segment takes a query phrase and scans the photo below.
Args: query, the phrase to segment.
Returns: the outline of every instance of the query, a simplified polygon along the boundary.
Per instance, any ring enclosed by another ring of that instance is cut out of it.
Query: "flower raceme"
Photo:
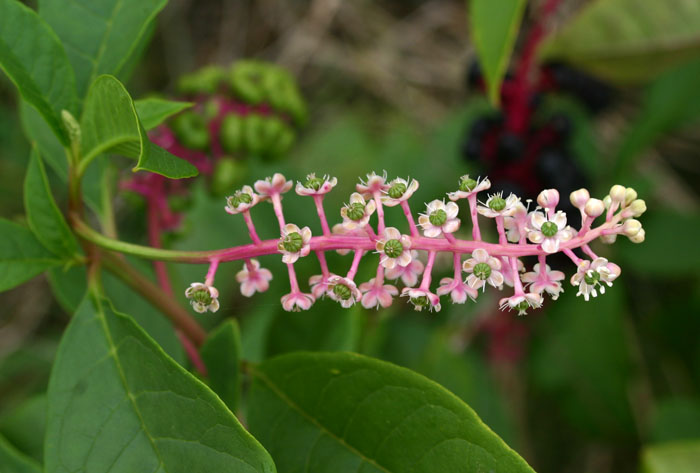
[[[500,307],[522,314],[543,304],[545,295],[555,301],[563,291],[564,273],[550,268],[546,260],[549,255],[561,252],[571,259],[577,269],[570,282],[585,300],[603,293],[620,274],[620,267],[595,254],[588,244],[598,239],[609,244],[622,234],[637,244],[644,240],[645,232],[637,218],[645,212],[646,206],[633,189],[615,185],[603,199],[591,198],[587,189],[580,189],[570,194],[571,203],[581,212],[582,224],[579,230],[568,225],[565,213],[556,209],[561,197],[556,189],[543,190],[537,198],[537,206],[530,211],[517,195],[492,194],[478,200],[491,186],[490,181],[465,175],[458,180],[456,191],[448,192],[449,201],[437,199],[425,204],[426,211],[415,222],[409,201],[419,185],[418,180],[399,178],[388,180],[386,174],[370,173],[360,182],[338,214],[340,222],[330,227],[322,200],[337,184],[337,178],[311,174],[295,185],[279,173],[234,192],[227,200],[225,210],[232,215],[242,214],[253,243],[212,253],[205,283],[193,283],[185,292],[197,312],[215,311],[219,308],[218,293],[212,284],[219,262],[243,260],[245,265],[236,276],[244,296],[249,297],[268,288],[273,273],[261,266],[255,256],[277,253],[288,269],[290,292],[281,298],[285,310],[307,310],[318,299],[327,296],[345,308],[360,303],[365,308],[389,307],[398,295],[404,296],[418,310],[441,310],[440,296],[449,296],[453,303],[462,304],[488,290],[509,291],[500,301]],[[285,221],[281,196],[294,188],[299,196],[312,197],[321,224],[322,234],[313,236],[309,227]],[[254,207],[264,201],[271,203],[279,226],[279,238],[261,241],[250,214]],[[311,255],[318,260],[320,273],[309,278],[310,293],[302,292],[294,267],[295,261]],[[434,265],[438,253],[452,255],[454,275],[440,280],[439,286],[431,290]],[[325,255],[329,251],[353,255],[347,273],[330,272]],[[384,226],[384,208],[401,206],[406,221],[407,230]],[[354,281],[362,258],[370,258],[376,263],[376,275],[367,282]],[[479,219],[494,220],[499,242],[482,241]],[[464,213],[471,226],[471,239],[458,238],[467,225],[462,225],[458,201],[467,200]],[[528,272],[521,259],[530,256],[539,260]],[[401,291],[394,285],[400,279],[405,286]]]

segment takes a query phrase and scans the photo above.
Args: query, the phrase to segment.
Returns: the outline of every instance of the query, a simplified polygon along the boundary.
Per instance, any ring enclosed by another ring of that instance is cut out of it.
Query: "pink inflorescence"
[[[644,231],[636,218],[645,212],[646,206],[633,189],[615,185],[603,200],[591,198],[587,190],[581,189],[570,194],[571,203],[581,211],[582,228],[576,230],[567,224],[566,215],[556,209],[560,194],[554,189],[542,190],[532,211],[515,195],[491,194],[480,202],[476,196],[490,188],[489,179],[474,179],[467,175],[460,177],[457,191],[448,193],[448,201],[440,199],[428,202],[416,225],[408,200],[418,187],[416,180],[398,178],[388,181],[386,175],[371,173],[356,186],[356,191],[339,211],[342,222],[330,227],[323,206],[323,198],[338,183],[335,178],[311,174],[296,186],[297,195],[313,197],[323,234],[312,236],[309,228],[285,221],[281,196],[294,186],[281,174],[256,182],[253,188],[245,186],[227,199],[226,211],[230,214],[242,214],[254,244],[234,248],[211,263],[206,283],[210,287],[219,261],[245,260],[239,279],[243,295],[249,297],[267,289],[272,274],[260,266],[254,256],[278,252],[288,269],[291,291],[281,299],[285,310],[308,309],[319,298],[327,296],[347,308],[359,302],[365,308],[389,307],[397,294],[406,297],[416,310],[441,310],[441,296],[449,296],[453,303],[462,304],[487,290],[512,288],[512,293],[500,299],[500,307],[522,314],[541,306],[546,295],[556,301],[563,289],[564,274],[549,267],[545,258],[554,253],[563,252],[578,267],[570,282],[586,300],[604,292],[620,274],[620,267],[595,254],[588,244],[597,238],[609,244],[621,233],[637,244],[644,240]],[[249,211],[262,200],[272,204],[280,229],[280,239],[260,240]],[[311,276],[309,294],[301,291],[293,263],[313,253],[318,258],[321,274]],[[431,286],[436,254],[451,253],[454,271],[452,277],[443,278],[434,290]],[[354,254],[349,270],[344,276],[330,272],[325,257],[327,250]],[[384,209],[400,205],[407,221],[408,232],[384,225]],[[376,276],[358,284],[355,280],[360,260],[372,251],[377,264]],[[462,226],[458,201],[467,199],[472,239],[460,239],[455,235]],[[481,239],[479,215],[495,222],[499,242],[486,242]],[[528,272],[521,257],[534,256],[539,262]],[[405,286],[401,291],[384,279],[401,279]],[[597,226],[592,225],[599,216],[605,220]],[[428,254],[425,263],[418,259],[422,253]],[[584,257],[578,257],[574,250],[580,250]],[[371,223],[376,214],[376,227]]]

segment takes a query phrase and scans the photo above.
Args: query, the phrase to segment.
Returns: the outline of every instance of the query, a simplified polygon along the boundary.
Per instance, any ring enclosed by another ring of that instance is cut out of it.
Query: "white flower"
[[[301,310],[308,310],[313,304],[315,300],[312,295],[294,291],[282,297],[281,300],[284,310],[289,311],[293,311],[297,312]]]
[[[323,195],[329,192],[337,183],[337,178],[325,175],[322,177],[316,177],[315,172],[307,175],[305,183],[297,182],[296,189],[295,188],[297,194],[303,196]]]
[[[460,208],[453,202],[446,203],[436,199],[426,205],[427,209],[425,214],[421,214],[419,218],[419,224],[422,228],[426,237],[434,238],[438,237],[444,233],[454,233],[460,226],[460,221],[457,217]]]
[[[590,296],[595,297],[599,291],[601,295],[605,293],[605,288],[604,283],[611,287],[613,282],[620,274],[620,268],[616,264],[608,262],[606,258],[599,257],[592,261],[584,260],[579,263],[577,274],[572,275],[571,282],[572,286],[578,286],[578,291],[577,296],[582,295],[587,302]]]
[[[391,268],[385,269],[385,277],[391,280],[395,280],[400,277],[405,286],[411,287],[416,285],[418,281],[418,277],[423,273],[424,268],[424,264],[418,257],[418,252],[414,250],[411,250],[411,261],[407,266],[395,265]]]
[[[376,249],[381,255],[380,264],[386,268],[390,269],[397,265],[406,267],[411,262],[412,256],[410,251],[411,241],[407,235],[402,235],[395,227],[389,227],[384,230],[381,238],[376,243]]]
[[[251,259],[248,263],[244,264],[243,269],[236,274],[236,280],[241,284],[240,289],[242,294],[246,297],[250,297],[257,292],[265,292],[269,287],[269,282],[273,277],[271,272],[267,269],[260,267],[259,261],[255,259]]]
[[[441,311],[441,306],[439,296],[430,292],[430,291],[418,288],[407,288],[409,287],[403,289],[401,295],[409,298],[409,301],[413,304],[416,311],[422,311],[424,307],[437,312]]]
[[[559,211],[550,219],[543,213],[539,211],[535,211],[530,214],[530,230],[528,235],[529,240],[536,244],[541,244],[542,249],[548,253],[555,253],[559,251],[560,243],[568,241],[575,235],[571,228],[566,226],[567,217],[563,211]]]
[[[217,289],[204,283],[191,283],[190,287],[187,288],[185,292],[187,299],[190,299],[191,304],[195,311],[199,313],[203,313],[207,311],[216,312],[219,308],[219,303],[218,298],[219,294]]]
[[[512,215],[504,218],[504,227],[506,230],[506,234],[508,241],[515,243],[520,242],[521,235],[525,235],[527,232],[528,215],[526,207],[520,202],[518,202]]]
[[[362,298],[362,292],[357,287],[354,281],[340,276],[335,276],[329,280],[329,289],[327,293],[331,299],[340,303],[342,307],[349,308]]]
[[[388,207],[392,207],[398,205],[403,201],[408,200],[419,187],[418,181],[414,179],[409,184],[408,180],[401,178],[396,178],[389,183],[389,188],[383,193],[385,194],[382,198],[382,203]]]
[[[368,202],[366,202],[364,197],[359,193],[353,193],[350,198],[350,202],[343,207],[340,212],[343,219],[343,226],[348,230],[353,230],[357,228],[362,228],[369,223],[370,216],[376,211],[376,205],[373,199]]]
[[[539,263],[534,265],[533,271],[523,274],[521,278],[522,282],[530,284],[529,288],[532,292],[540,294],[546,292],[550,294],[553,300],[557,300],[563,290],[562,284],[558,281],[564,280],[565,276],[563,272],[556,270],[551,270],[549,265],[545,265],[545,272],[543,275],[541,272]]]
[[[293,186],[293,181],[287,181],[283,175],[279,173],[275,173],[272,178],[268,177],[263,180],[259,180],[255,182],[254,187],[257,192],[263,196],[269,196],[277,194],[282,194],[288,192]]]
[[[507,298],[503,298],[499,301],[500,309],[503,310],[507,309],[512,310],[517,310],[519,315],[526,315],[528,308],[537,308],[541,307],[543,300],[542,296],[539,294],[530,292],[532,293],[526,293],[516,294]]]
[[[376,284],[375,278],[371,278],[369,282],[362,283],[359,287],[362,293],[363,293],[361,301],[363,307],[367,309],[372,308],[379,308],[379,306],[385,308],[391,306],[392,302],[393,302],[392,297],[398,295],[398,291],[395,286],[387,284],[386,285]]]
[[[297,225],[289,223],[283,228],[280,239],[277,246],[279,252],[283,254],[283,262],[288,264],[293,263],[300,257],[308,256],[310,249],[311,230],[307,227],[300,229]]]
[[[462,267],[465,272],[470,273],[466,280],[467,284],[474,289],[478,290],[485,287],[486,282],[495,288],[501,289],[504,281],[504,278],[500,270],[502,266],[501,261],[497,258],[489,256],[488,252],[482,248],[477,248],[472,254],[472,258],[465,260]]]
[[[242,189],[236,191],[233,195],[226,198],[227,204],[225,208],[226,212],[230,214],[237,214],[248,210],[254,206],[260,201],[260,197],[255,193],[251,187],[246,185],[242,187]]]
[[[488,178],[481,180],[480,176],[477,180],[470,179],[469,175],[465,175],[460,178],[459,187],[459,191],[448,193],[449,200],[455,201],[461,199],[467,198],[491,187],[491,184]]]
[[[516,195],[511,193],[506,199],[503,200],[502,193],[496,193],[498,194],[491,195],[484,204],[479,205],[477,209],[479,213],[489,218],[512,216],[516,209],[516,204],[521,201]]]
[[[385,170],[382,175],[378,175],[373,172],[367,175],[366,180],[361,180],[359,184],[356,185],[356,190],[361,193],[367,196],[372,196],[376,192],[382,193],[390,188],[386,182],[387,174]]]

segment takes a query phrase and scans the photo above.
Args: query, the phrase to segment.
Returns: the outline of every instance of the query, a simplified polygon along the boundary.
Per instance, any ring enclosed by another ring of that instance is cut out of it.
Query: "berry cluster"
[[[570,203],[579,211],[582,223],[578,230],[567,224],[567,215],[559,209],[559,191],[550,188],[539,193],[536,208],[530,211],[515,194],[492,193],[480,202],[477,195],[491,187],[489,179],[474,179],[467,175],[461,177],[456,191],[447,194],[449,201],[437,199],[427,203],[416,224],[408,202],[420,184],[414,179],[395,178],[389,181],[386,176],[373,173],[356,185],[356,191],[339,211],[342,221],[330,228],[323,206],[323,198],[338,184],[335,178],[310,174],[305,181],[296,183],[296,194],[313,198],[323,234],[313,237],[310,229],[285,221],[281,197],[295,185],[280,174],[244,187],[227,198],[226,212],[233,215],[242,214],[253,244],[205,253],[187,262],[209,262],[210,266],[204,283],[195,283],[185,292],[198,312],[218,309],[218,302],[213,284],[219,262],[243,259],[244,267],[237,275],[244,296],[251,296],[268,288],[273,273],[262,268],[256,256],[279,253],[288,270],[291,292],[281,299],[285,310],[308,310],[316,299],[327,296],[347,308],[359,302],[365,308],[389,306],[400,291],[393,284],[385,284],[385,279],[401,279],[405,286],[400,292],[417,309],[441,310],[440,297],[449,295],[453,303],[465,303],[467,299],[474,299],[489,286],[502,291],[505,285],[513,288],[513,294],[500,300],[500,307],[525,314],[528,309],[541,307],[546,293],[555,300],[563,290],[564,273],[549,268],[546,257],[559,252],[569,257],[578,267],[570,282],[586,300],[604,292],[620,274],[620,267],[594,253],[588,243],[599,238],[610,244],[621,233],[639,244],[645,235],[638,218],[647,208],[633,189],[615,185],[603,200],[591,198],[586,188],[571,192]],[[261,201],[271,202],[280,230],[280,239],[260,240],[250,213]],[[298,282],[293,263],[314,252],[322,273],[309,278],[310,293],[302,292]],[[433,267],[438,252],[451,253],[455,274],[441,280],[435,292],[431,289]],[[324,252],[334,250],[342,254],[354,252],[350,267],[345,275],[330,273]],[[378,255],[376,277],[357,285],[355,278],[361,259],[372,250]],[[385,207],[401,207],[408,226],[408,234],[384,224]],[[465,240],[455,237],[461,226],[459,200],[468,202],[472,239]],[[494,220],[499,237],[497,243],[484,242],[481,237],[479,215]],[[530,272],[526,270],[521,258],[535,255],[538,261]],[[580,249],[589,260],[575,255],[574,249]],[[593,227],[594,221],[601,216],[605,219],[599,226]],[[427,253],[427,262],[420,261],[421,252]],[[370,222],[376,213],[376,228]]]

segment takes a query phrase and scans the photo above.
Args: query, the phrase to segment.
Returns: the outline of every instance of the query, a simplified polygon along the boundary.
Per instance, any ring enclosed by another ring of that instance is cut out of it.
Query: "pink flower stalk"
[[[621,274],[618,266],[596,256],[589,244],[595,240],[624,235],[637,242],[644,239],[644,231],[637,219],[646,207],[631,188],[613,188],[607,199],[616,210],[606,213],[603,200],[591,199],[581,189],[572,194],[571,200],[580,205],[586,219],[578,232],[567,226],[565,216],[555,209],[559,199],[556,190],[545,190],[537,200],[545,212],[537,209],[529,213],[518,197],[512,194],[505,198],[498,194],[493,195],[477,208],[477,193],[490,187],[488,180],[474,181],[464,175],[458,191],[448,194],[453,201],[467,198],[473,219],[472,240],[458,238],[458,208],[456,202],[432,201],[421,221],[427,236],[421,236],[411,228],[413,216],[406,214],[409,198],[419,184],[398,178],[387,183],[386,176],[372,173],[362,182],[341,211],[343,222],[325,230],[322,235],[312,236],[309,228],[285,223],[280,196],[293,186],[281,174],[256,182],[254,193],[246,186],[227,200],[227,211],[232,214],[242,213],[248,227],[253,243],[221,250],[173,256],[174,261],[211,263],[205,286],[210,287],[218,263],[242,259],[248,262],[237,277],[245,296],[266,290],[273,275],[252,258],[278,253],[288,268],[291,292],[281,299],[285,310],[306,310],[320,297],[327,295],[345,308],[360,302],[365,308],[389,306],[400,292],[394,285],[384,284],[384,278],[401,279],[406,286],[400,291],[417,309],[441,310],[440,297],[449,295],[453,303],[463,303],[478,296],[478,290],[502,290],[505,285],[514,287],[514,295],[500,299],[501,308],[515,310],[520,314],[542,305],[544,294],[556,299],[562,291],[563,272],[551,270],[546,263],[547,255],[561,251],[573,260],[579,270],[570,280],[585,299],[603,292]],[[270,200],[280,227],[281,238],[264,240],[257,237],[250,213],[255,198]],[[297,184],[297,194],[312,196],[322,226],[329,227],[320,199],[336,185],[336,180],[327,176],[319,178],[310,173],[305,184]],[[318,258],[322,274],[310,277],[311,294],[303,293],[298,284],[293,264],[298,258],[313,254]],[[345,277],[331,273],[325,259],[325,251],[354,252],[351,268]],[[431,290],[434,262],[439,252],[451,253],[454,264],[454,275],[441,279],[435,293]],[[376,277],[358,286],[354,280],[361,258],[373,250],[379,254]],[[405,234],[395,227],[383,228],[382,202],[390,208],[401,206],[411,233]],[[498,243],[485,242],[480,239],[478,213],[495,220],[499,236]],[[527,273],[521,257],[538,256],[538,263]],[[428,260],[425,266],[418,258],[419,252],[427,252]],[[582,260],[574,251],[579,250],[594,261]],[[593,222],[602,215],[605,221],[594,228]],[[203,294],[210,289],[198,286],[196,290]],[[376,232],[372,221],[376,209]],[[422,273],[420,287],[414,287]],[[211,310],[212,306],[203,301],[204,306]],[[462,255],[469,256],[462,264]]]

